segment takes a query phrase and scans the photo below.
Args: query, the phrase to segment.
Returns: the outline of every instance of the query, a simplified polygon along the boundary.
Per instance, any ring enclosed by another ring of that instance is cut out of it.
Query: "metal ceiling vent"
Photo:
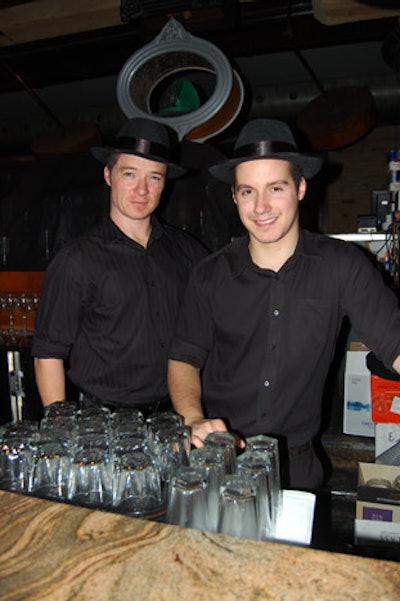
[[[243,84],[225,56],[216,46],[187,32],[177,20],[170,19],[153,41],[135,52],[126,62],[119,74],[117,82],[117,97],[120,108],[128,118],[137,117],[149,117],[174,127],[180,138],[202,141],[222,131],[232,123],[242,107],[244,95]]]

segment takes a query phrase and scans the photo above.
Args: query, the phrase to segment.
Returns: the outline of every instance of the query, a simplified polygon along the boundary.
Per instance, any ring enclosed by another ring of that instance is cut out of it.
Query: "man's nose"
[[[144,177],[139,177],[137,181],[137,191],[141,194],[146,194],[148,190],[148,185],[146,177],[142,176]]]
[[[270,210],[270,199],[268,193],[258,194],[255,205],[255,211],[258,213],[269,212]]]

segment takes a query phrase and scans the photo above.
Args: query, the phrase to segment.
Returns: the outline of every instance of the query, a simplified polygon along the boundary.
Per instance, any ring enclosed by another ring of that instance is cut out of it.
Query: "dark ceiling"
[[[296,47],[302,50],[369,41],[382,41],[394,31],[399,17],[379,18],[328,26],[321,24],[314,16],[311,0],[298,1],[274,0],[249,2],[229,0],[224,2],[127,2],[128,6],[142,6],[141,11],[123,13],[121,3],[121,17],[128,21],[115,26],[80,33],[62,34],[55,37],[22,43],[16,43],[8,39],[8,44],[0,48],[0,94],[21,90],[21,80],[33,88],[40,88],[51,85],[107,76],[116,75],[126,60],[138,49],[153,39],[167,21],[171,13],[169,5],[181,5],[182,24],[190,32],[216,44],[230,59],[282,52]],[[1,9],[18,4],[22,0],[3,0]],[[199,7],[188,12],[183,10],[183,5]],[[35,0],[23,3],[28,12]],[[2,29],[0,9],[0,35]]]
[[[328,87],[352,83],[369,86],[377,108],[377,124],[400,124],[400,0],[95,0],[58,0],[2,0],[0,4],[0,155],[26,152],[33,140],[51,133],[56,123],[94,122],[103,136],[112,135],[124,117],[116,98],[116,80],[124,64],[145,45],[153,41],[171,17],[179,21],[189,33],[212,43],[226,55],[246,83],[248,111],[254,116],[268,116],[290,121],[318,94],[321,81]]]

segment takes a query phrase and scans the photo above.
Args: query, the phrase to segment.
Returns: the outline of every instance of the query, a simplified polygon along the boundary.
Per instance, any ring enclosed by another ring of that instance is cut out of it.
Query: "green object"
[[[183,77],[176,80],[172,87],[171,101],[174,103],[169,106],[164,107],[161,111],[161,113],[181,112],[190,112],[200,107],[200,100],[195,87],[187,78]]]

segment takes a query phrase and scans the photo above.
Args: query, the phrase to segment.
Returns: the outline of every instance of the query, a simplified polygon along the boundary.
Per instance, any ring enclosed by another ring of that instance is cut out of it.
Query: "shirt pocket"
[[[332,345],[335,344],[336,321],[332,305],[329,301],[316,299],[299,299],[294,301],[290,312],[288,336],[288,350],[290,354],[295,354],[299,359],[303,356],[317,356],[328,350],[330,355]]]

